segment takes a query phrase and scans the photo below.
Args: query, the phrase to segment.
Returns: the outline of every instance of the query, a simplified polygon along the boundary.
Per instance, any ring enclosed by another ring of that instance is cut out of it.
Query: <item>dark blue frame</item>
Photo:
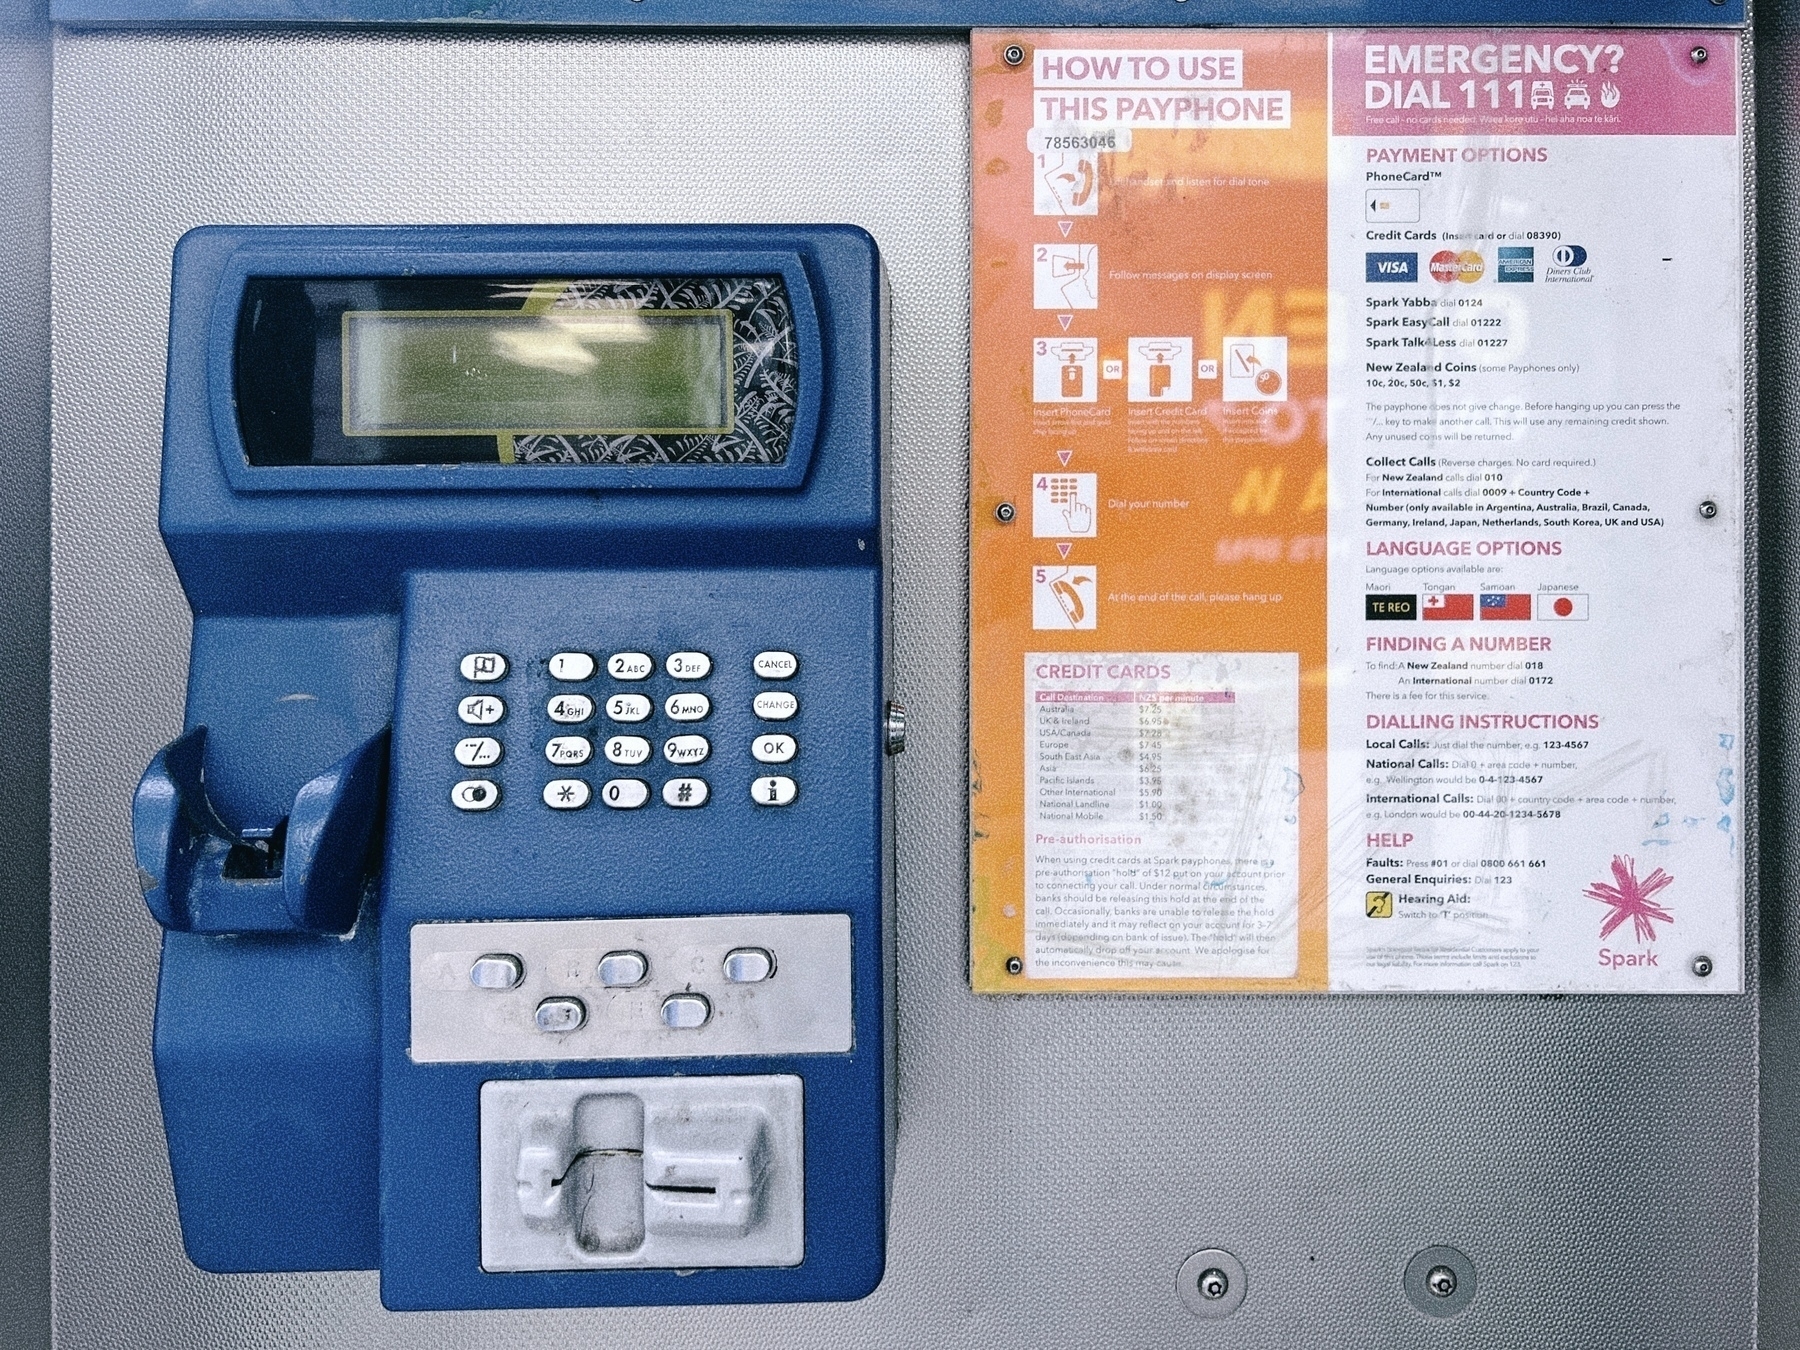
[[[572,488],[792,489],[804,482],[818,432],[824,357],[816,304],[800,256],[794,252],[631,248],[508,251],[495,236],[470,231],[469,247],[437,251],[421,247],[417,231],[364,231],[348,242],[341,233],[296,230],[280,243],[250,242],[232,251],[219,272],[207,350],[208,392],[214,435],[230,486],[237,491],[295,491],[568,490]],[[615,276],[652,275],[782,275],[794,316],[801,375],[795,423],[786,459],[780,465],[390,465],[343,467],[251,466],[245,458],[236,412],[233,378],[237,316],[246,282],[254,276],[375,277],[441,271],[462,275]]]

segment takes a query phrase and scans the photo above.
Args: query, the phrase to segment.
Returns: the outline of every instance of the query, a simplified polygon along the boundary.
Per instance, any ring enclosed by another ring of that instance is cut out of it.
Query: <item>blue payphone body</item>
[[[882,514],[883,282],[874,242],[850,227],[207,228],[186,235],[175,254],[160,528],[195,615],[185,731],[147,769],[133,807],[139,882],[164,933],[154,1053],[185,1245],[196,1264],[219,1271],[379,1268],[389,1308],[430,1309],[845,1299],[869,1293],[882,1275],[891,1106],[889,755],[904,742],[885,688],[886,554]]]

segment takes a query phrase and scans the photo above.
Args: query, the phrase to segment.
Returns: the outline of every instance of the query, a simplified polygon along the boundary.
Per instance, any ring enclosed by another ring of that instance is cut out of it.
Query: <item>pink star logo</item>
[[[1610,911],[1600,930],[1600,938],[1606,938],[1630,919],[1639,942],[1653,941],[1656,937],[1655,922],[1674,923],[1674,916],[1651,898],[1673,883],[1673,878],[1659,867],[1641,880],[1636,876],[1634,859],[1615,854],[1611,866],[1615,884],[1596,882],[1585,889],[1585,895],[1606,905]]]

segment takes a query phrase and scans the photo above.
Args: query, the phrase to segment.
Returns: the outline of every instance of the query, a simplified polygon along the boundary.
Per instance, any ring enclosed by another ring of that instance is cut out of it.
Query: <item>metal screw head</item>
[[[1455,1293],[1457,1286],[1456,1274],[1449,1266],[1439,1265],[1431,1268],[1427,1275],[1426,1282],[1429,1292],[1436,1298],[1447,1298]]]
[[[890,700],[887,704],[884,728],[884,747],[887,754],[891,756],[904,752],[906,745],[906,711],[903,705]]]
[[[1006,65],[1013,67],[1018,67],[1024,63],[1026,55],[1022,46],[1016,43],[1007,45],[1003,50],[1002,58]]]
[[[1698,505],[1698,512],[1701,518],[1710,520],[1716,517],[1719,509],[1717,503],[1710,499],[1705,499]]]
[[[1217,1300],[1223,1298],[1229,1292],[1230,1282],[1225,1272],[1217,1267],[1211,1267],[1201,1273],[1197,1282],[1198,1291],[1203,1298],[1210,1300]]]
[[[1016,517],[1016,509],[1012,503],[1003,501],[996,506],[994,513],[996,520],[1003,524],[1011,524]]]
[[[1707,61],[1709,53],[1705,47],[1697,45],[1690,50],[1690,58],[1693,63],[1697,65],[1703,64]]]
[[[1709,955],[1701,954],[1694,957],[1691,962],[1690,969],[1695,976],[1703,979],[1709,977],[1714,968],[1714,964]]]
[[[1021,959],[1016,956],[1007,957],[1005,968],[1009,975],[1017,975],[1022,972],[1023,966]]]

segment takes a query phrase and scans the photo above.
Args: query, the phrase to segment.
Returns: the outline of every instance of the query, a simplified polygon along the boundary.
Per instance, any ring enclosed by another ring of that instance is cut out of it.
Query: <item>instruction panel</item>
[[[976,33],[974,40],[974,358],[971,981],[979,991],[1232,989],[1730,992],[1742,989],[1745,429],[1744,169],[1738,37],[1722,32],[1413,31]]]

